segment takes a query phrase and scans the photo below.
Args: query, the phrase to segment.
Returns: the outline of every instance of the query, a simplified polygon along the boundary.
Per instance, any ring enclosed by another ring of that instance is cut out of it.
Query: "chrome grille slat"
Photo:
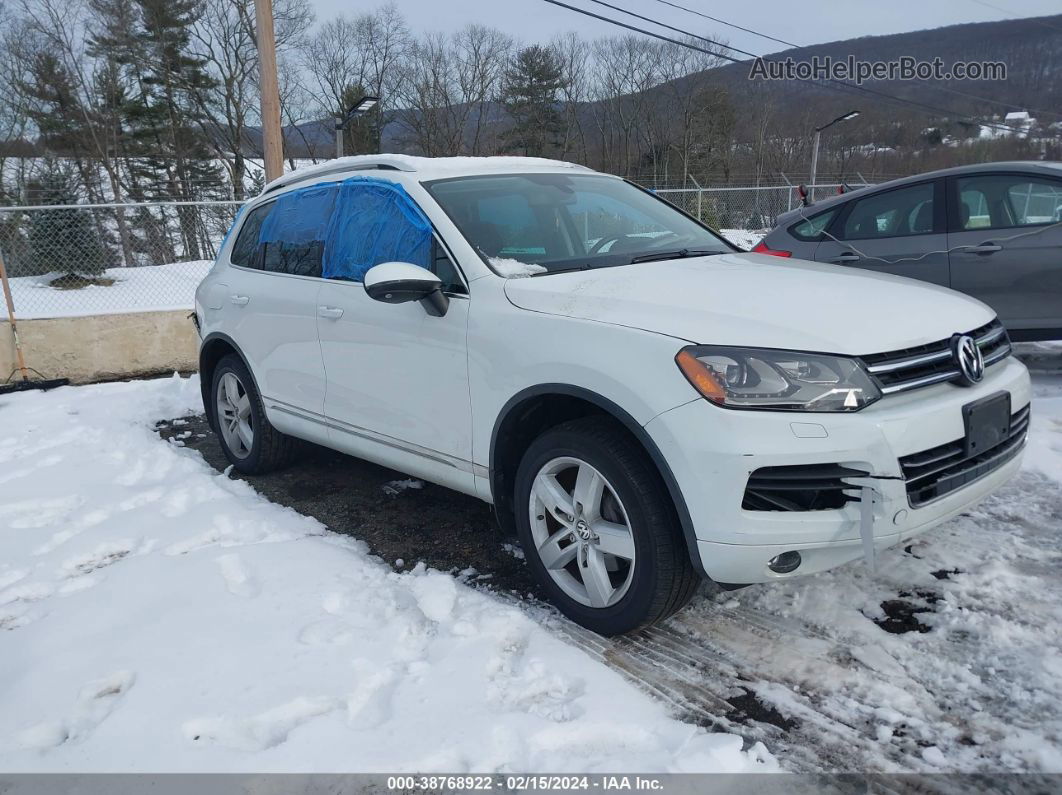
[[[920,507],[955,491],[1002,466],[1021,450],[1027,438],[1030,416],[1030,405],[1012,413],[1010,434],[996,446],[969,458],[965,458],[962,439],[956,440],[927,450],[901,457],[899,461],[904,478],[909,501],[912,507]]]
[[[880,365],[870,366],[866,369],[873,374],[889,372],[935,361],[949,358],[951,354],[950,350],[942,350],[934,353],[908,359],[899,360]]]
[[[953,360],[950,338],[907,349],[862,356],[863,365],[885,395],[897,393],[959,379],[962,375]],[[998,319],[969,332],[984,356],[986,367],[996,364],[1011,354],[1011,345],[1005,329]]]
[[[929,376],[902,382],[882,388],[882,394],[890,394],[953,380],[960,375],[959,370],[949,370]]]

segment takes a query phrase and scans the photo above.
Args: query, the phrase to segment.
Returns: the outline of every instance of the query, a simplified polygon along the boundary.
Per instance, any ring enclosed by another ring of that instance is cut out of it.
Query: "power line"
[[[760,56],[730,46],[722,42],[689,32],[684,30],[616,6],[602,0],[588,0],[591,2],[628,15],[632,17],[699,40],[755,58]],[[739,59],[730,58],[731,62],[740,63]]]
[[[788,42],[774,37],[718,18],[667,0],[656,0],[660,3],[701,17],[720,24],[772,41],[789,46],[796,46]]]
[[[1050,116],[1062,119],[1062,114],[1055,112],[1020,106],[1015,103],[1000,101],[936,84],[921,83],[927,87],[955,95],[977,100],[1002,107],[1029,111],[1042,116]],[[657,2],[724,25],[794,48],[803,49],[810,45],[801,45],[765,34],[703,13],[685,6],[665,0],[655,0]],[[737,52],[744,52],[744,51],[724,45]],[[591,0],[591,2],[599,2],[599,0]],[[610,5],[617,10],[623,10]],[[599,3],[603,5],[609,5],[606,3]],[[981,0],[974,0],[975,3]],[[988,5],[986,2],[981,5]],[[655,24],[664,25],[658,22]]]
[[[734,63],[743,63],[743,60],[725,54],[712,51],[689,43],[678,40],[650,31],[645,30],[599,14],[564,3],[559,0],[542,0],[545,2],[624,28],[633,32],[640,33],[660,40],[719,57]],[[686,32],[682,31],[686,35],[693,35]],[[599,0],[592,0],[593,3]]]
[[[897,103],[930,111],[934,114],[960,118],[971,123],[1007,132],[1014,132],[1011,128],[990,122],[983,121],[967,115],[914,100],[904,98],[866,87],[831,78],[821,83],[810,80],[797,78],[801,82],[827,89],[857,91]],[[625,29],[697,51],[725,59],[734,63],[746,63],[746,61],[720,52],[708,50],[686,41],[679,40],[648,30],[556,0],[542,0],[550,4],[612,24]],[[753,58],[766,60],[761,56],[689,32],[681,29],[648,20],[652,23],[680,32],[687,36],[700,39]],[[599,0],[591,1],[637,18],[645,20],[642,16]]]

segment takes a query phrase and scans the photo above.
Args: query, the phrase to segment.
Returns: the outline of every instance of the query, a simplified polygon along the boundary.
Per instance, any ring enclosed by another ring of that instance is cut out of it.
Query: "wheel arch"
[[[627,411],[610,399],[583,387],[560,383],[547,383],[526,388],[508,400],[496,419],[490,440],[489,463],[490,486],[498,521],[507,531],[515,532],[513,513],[513,490],[516,470],[527,447],[542,431],[568,420],[595,414],[609,416],[623,426],[645,451],[664,484],[675,508],[693,567],[702,578],[709,579],[700,558],[692,519],[678,483],[667,461],[650,435]]]
[[[212,332],[202,342],[199,353],[199,366],[201,394],[205,411],[210,427],[216,432],[216,417],[210,394],[215,370],[219,362],[227,355],[234,354],[240,358],[250,374],[257,393],[261,395],[253,370],[250,365],[247,358],[234,340],[226,334],[219,332]]]

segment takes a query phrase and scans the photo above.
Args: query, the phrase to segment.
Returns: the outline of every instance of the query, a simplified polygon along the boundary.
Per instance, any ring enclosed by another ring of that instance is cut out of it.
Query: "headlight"
[[[707,346],[693,346],[678,352],[676,362],[689,381],[704,397],[722,407],[813,412],[856,411],[879,399],[882,394],[865,371],[853,359],[819,354],[779,350]]]

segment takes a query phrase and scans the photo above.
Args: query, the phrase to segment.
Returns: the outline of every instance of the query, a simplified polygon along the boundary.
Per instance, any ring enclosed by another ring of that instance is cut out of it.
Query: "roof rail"
[[[415,171],[408,159],[400,157],[390,157],[386,155],[378,156],[356,156],[334,159],[318,165],[295,170],[267,184],[260,195],[264,195],[299,183],[318,179],[326,176],[354,171],[382,170],[411,172]]]

